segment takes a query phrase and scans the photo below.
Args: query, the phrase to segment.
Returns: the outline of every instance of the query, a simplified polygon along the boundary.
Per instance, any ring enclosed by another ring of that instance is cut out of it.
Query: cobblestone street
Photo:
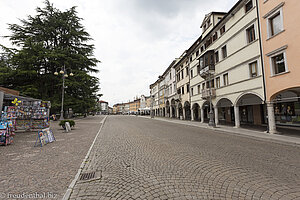
[[[66,133],[58,126],[58,122],[52,122],[51,126],[56,140],[52,143],[46,145],[42,147],[34,147],[35,141],[37,136],[37,132],[25,132],[17,133],[14,139],[14,144],[7,146],[0,146],[0,157],[1,163],[0,174],[0,184],[1,186],[0,199],[24,199],[26,198],[19,198],[21,194],[32,195],[44,195],[42,199],[61,199],[63,196],[68,186],[74,177],[91,144],[99,129],[102,118],[98,116],[96,117],[89,117],[84,119],[76,120],[75,129],[68,133]],[[29,196],[26,199],[37,199]]]
[[[93,172],[99,173],[98,177],[88,181],[78,180],[69,199],[118,199],[122,200],[131,199],[176,199],[180,200],[189,199],[264,199],[300,199],[300,149],[298,145],[287,144],[278,142],[274,143],[263,139],[255,139],[201,128],[130,116],[109,116],[106,121],[96,141],[82,173]]]

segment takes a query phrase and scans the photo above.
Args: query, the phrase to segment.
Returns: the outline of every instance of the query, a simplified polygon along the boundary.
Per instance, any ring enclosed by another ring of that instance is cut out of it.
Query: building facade
[[[299,58],[298,54],[300,51],[300,23],[296,20],[300,19],[300,15],[299,11],[300,5],[300,1],[296,0],[275,1],[267,0],[261,0],[259,3],[259,9],[261,33],[263,52],[263,57],[265,73],[266,94],[269,128],[270,133],[276,133],[276,124],[283,125],[300,125],[300,82],[299,73],[300,75]]]

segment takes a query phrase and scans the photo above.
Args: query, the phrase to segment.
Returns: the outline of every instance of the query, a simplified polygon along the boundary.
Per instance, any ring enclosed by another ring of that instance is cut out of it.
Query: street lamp
[[[62,75],[62,83],[63,81],[62,90],[62,99],[61,108],[60,119],[58,120],[64,120],[63,114],[64,114],[63,108],[64,98],[65,81],[65,78],[69,77],[68,76],[67,71],[66,73],[65,64],[62,69],[61,69],[59,73]],[[56,72],[55,70],[54,75],[56,75],[57,77],[58,73],[57,70]],[[68,75],[73,76],[74,75],[71,70],[71,73]]]

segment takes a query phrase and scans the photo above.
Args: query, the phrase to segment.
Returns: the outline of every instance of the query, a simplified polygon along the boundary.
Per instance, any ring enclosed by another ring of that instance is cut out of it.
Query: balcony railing
[[[211,74],[213,74],[215,70],[215,66],[214,64],[210,64],[201,69],[199,73],[202,78],[205,78],[209,76],[209,72]]]
[[[201,92],[202,95],[202,99],[209,99],[210,98],[210,94],[211,94],[211,98],[215,98],[216,96],[216,89],[214,88],[208,89],[210,88],[206,89],[203,89]]]
[[[175,101],[181,101],[181,94],[176,94],[174,97]]]

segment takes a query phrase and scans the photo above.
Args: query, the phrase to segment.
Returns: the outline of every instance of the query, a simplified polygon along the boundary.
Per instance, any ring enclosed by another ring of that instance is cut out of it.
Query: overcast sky
[[[206,14],[212,11],[220,11],[227,12],[238,0],[216,0],[212,1],[206,0],[49,0],[55,7],[63,11],[73,6],[77,6],[78,16],[84,19],[82,22],[88,32],[94,40],[95,48],[95,57],[102,62],[97,65],[100,71],[96,76],[100,78],[100,86],[103,100],[108,101],[111,106],[116,103],[127,102],[142,94],[149,95],[149,85],[156,81],[158,76],[161,75],[173,60],[175,58],[180,56],[184,50],[188,49],[201,34],[200,26],[203,19]],[[44,7],[43,0],[0,0],[0,36],[9,35],[8,27],[7,23],[16,23],[20,24],[18,19],[27,19],[27,15],[36,15],[35,7]],[[0,43],[10,47],[8,40],[0,38]]]

